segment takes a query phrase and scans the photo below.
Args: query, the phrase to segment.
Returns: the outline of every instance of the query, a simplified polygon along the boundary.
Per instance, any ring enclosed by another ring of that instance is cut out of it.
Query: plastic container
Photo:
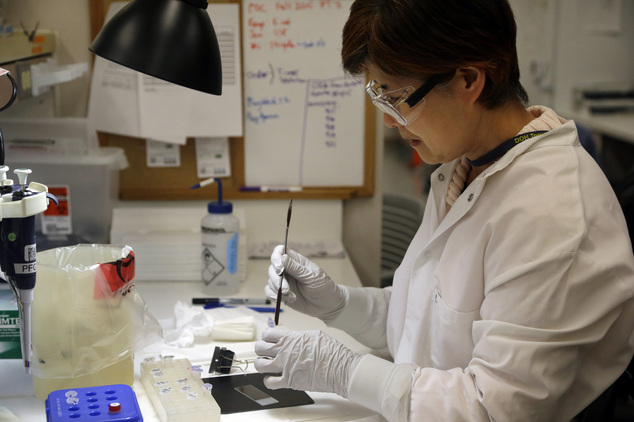
[[[44,402],[50,393],[57,390],[61,390],[83,388],[107,385],[117,383],[133,386],[134,380],[134,357],[131,356],[94,373],[70,378],[41,378],[37,376],[33,375],[33,389],[35,396]]]
[[[159,340],[161,332],[159,323],[147,310],[145,304],[134,288],[134,256],[131,248],[112,245],[77,245],[37,253],[37,278],[32,309],[32,352],[31,373],[33,377],[33,389],[36,396],[43,401],[53,391],[72,388],[91,387],[112,384],[132,385],[134,381],[134,353],[147,345]]]
[[[210,391],[212,385],[203,383],[200,374],[203,368],[192,365],[188,359],[172,359],[168,357],[164,357],[159,360],[148,360],[141,363],[141,380],[145,390],[161,422],[220,422],[221,411]]]
[[[11,168],[29,168],[33,170],[29,180],[40,182],[48,186],[50,192],[56,195],[61,205],[55,209],[51,207],[36,219],[37,249],[41,250],[84,243],[108,244],[112,221],[112,212],[118,201],[119,189],[119,172],[127,166],[127,161],[122,148],[104,147],[84,155],[70,156],[37,153],[24,155],[13,152],[7,156],[7,164]]]
[[[220,179],[214,179],[218,184],[218,202],[208,202],[208,213],[201,221],[201,277],[208,294],[216,296],[221,296],[234,294],[239,290],[241,278],[238,268],[239,219],[232,213],[233,207],[231,203],[222,200],[222,185]]]

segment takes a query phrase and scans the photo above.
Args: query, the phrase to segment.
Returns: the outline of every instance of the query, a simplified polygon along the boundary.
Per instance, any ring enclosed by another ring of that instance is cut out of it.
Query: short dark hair
[[[528,101],[528,95],[519,80],[520,74],[516,46],[516,25],[513,13],[507,0],[354,0],[349,17],[343,29],[342,44],[342,58],[344,70],[353,75],[361,75],[367,71],[367,67],[370,63],[383,73],[390,76],[423,79],[432,74],[447,73],[462,67],[475,66],[483,69],[486,74],[485,86],[478,100],[489,109],[497,108],[510,100],[518,99],[526,105]]]

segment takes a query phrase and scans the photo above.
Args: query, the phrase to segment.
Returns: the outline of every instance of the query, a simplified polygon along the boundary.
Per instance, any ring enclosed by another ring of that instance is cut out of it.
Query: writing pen
[[[300,186],[241,186],[239,191],[248,192],[300,192],[303,188]]]
[[[247,306],[247,308],[261,313],[276,313],[276,307],[253,306]],[[209,303],[202,306],[206,309],[227,308],[236,308],[236,305],[229,305],[214,303]],[[280,312],[282,311],[284,310],[280,310]]]
[[[267,305],[272,303],[270,299],[250,298],[192,298],[192,305],[218,304],[231,305]]]

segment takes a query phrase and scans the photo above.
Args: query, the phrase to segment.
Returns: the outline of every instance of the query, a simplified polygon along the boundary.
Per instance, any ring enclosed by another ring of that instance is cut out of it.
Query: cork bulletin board
[[[306,104],[304,113],[313,115],[314,124],[296,128],[304,143],[301,152],[307,149],[311,152],[301,156],[301,169],[315,167],[327,175],[341,172],[341,176],[328,179],[321,185],[299,171],[297,181],[289,184],[302,186],[302,190],[295,192],[246,192],[239,190],[242,186],[258,184],[258,174],[252,170],[256,167],[279,169],[281,164],[275,161],[275,156],[293,164],[298,155],[282,143],[286,141],[273,130],[267,136],[267,131],[255,126],[248,113],[254,113],[244,101],[261,95],[268,88],[249,83],[242,71],[244,83],[243,90],[251,90],[243,95],[245,136],[230,138],[229,142],[232,176],[222,179],[224,197],[231,199],[280,199],[287,198],[324,199],[346,199],[355,197],[372,196],[374,192],[375,133],[376,113],[369,99],[360,100],[361,110],[356,106],[356,120],[342,114],[332,115],[332,107],[321,107],[325,102],[309,102],[303,98],[325,93],[312,89],[315,79],[314,73],[306,82],[307,89],[295,89],[284,93],[287,102],[294,101],[297,94],[297,104]],[[286,64],[292,63],[296,48],[298,61],[305,61],[306,49],[314,47],[336,49],[334,57],[338,54],[339,45],[329,41],[334,33],[341,33],[341,22],[345,21],[350,0],[314,0],[286,1],[264,0],[226,0],[218,3],[236,3],[240,6],[242,40],[241,47],[243,65],[251,66],[262,61],[257,57],[277,58]],[[215,186],[197,190],[188,189],[201,180],[197,176],[194,138],[188,138],[185,145],[180,146],[181,163],[179,167],[148,167],[146,163],[146,139],[99,132],[99,145],[123,148],[130,165],[120,173],[120,198],[126,200],[203,200],[213,197]],[[335,22],[336,29],[323,24],[324,38],[312,32],[309,37],[298,30],[293,32],[293,22],[300,29],[299,21],[311,16],[310,8],[322,21]],[[90,5],[92,39],[102,27],[111,0],[91,0]],[[355,96],[364,89],[358,85],[353,87],[345,85],[346,91],[329,89],[338,98],[330,98],[330,105],[335,104],[339,114],[351,109],[345,97],[354,89]],[[271,147],[262,151],[280,149],[268,158],[265,152],[257,153],[255,157],[262,156],[262,161],[254,160],[253,149],[265,142],[271,142]],[[346,163],[351,163],[350,170],[355,169],[359,174],[350,185],[341,184],[348,176]],[[274,35],[262,31],[265,27],[284,22],[285,27],[277,27]],[[268,55],[262,56],[261,45],[266,36],[271,50]],[[289,133],[293,130],[293,124],[302,120],[288,114]],[[268,112],[287,118],[285,109],[279,107]],[[315,163],[312,157],[324,153],[324,164]],[[325,129],[319,127],[320,119],[327,119]],[[329,13],[337,14],[338,19],[326,19]],[[339,88],[344,86],[338,81],[328,83]],[[352,153],[349,147],[351,138],[356,143]],[[298,107],[290,106],[287,113],[293,113]],[[319,67],[311,67],[311,72],[319,72]],[[303,81],[300,76],[292,81],[299,83]],[[263,184],[278,184],[269,182],[265,176]],[[250,25],[257,18],[260,25]],[[330,73],[324,80],[333,81]],[[278,35],[283,38],[279,41],[272,38]],[[351,129],[350,124],[358,125]]]

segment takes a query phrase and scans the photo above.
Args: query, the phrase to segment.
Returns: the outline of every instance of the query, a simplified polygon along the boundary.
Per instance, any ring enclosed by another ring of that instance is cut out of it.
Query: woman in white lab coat
[[[284,299],[288,305],[345,331],[372,349],[388,349],[392,360],[357,354],[321,332],[296,332],[270,328],[256,345],[257,354],[274,358],[255,363],[259,371],[272,374],[265,379],[269,387],[335,392],[382,414],[389,421],[570,421],[620,376],[630,360],[634,349],[634,258],[621,208],[601,169],[580,145],[575,125],[545,107],[526,107],[527,96],[519,82],[514,19],[507,0],[355,0],[343,34],[343,65],[351,74],[368,76],[367,93],[384,112],[385,125],[396,127],[425,162],[442,164],[431,177],[431,188],[422,224],[394,277],[393,288],[348,288],[335,283],[317,266],[293,250],[284,255],[280,246],[273,252],[266,295],[275,298],[282,270]]]

